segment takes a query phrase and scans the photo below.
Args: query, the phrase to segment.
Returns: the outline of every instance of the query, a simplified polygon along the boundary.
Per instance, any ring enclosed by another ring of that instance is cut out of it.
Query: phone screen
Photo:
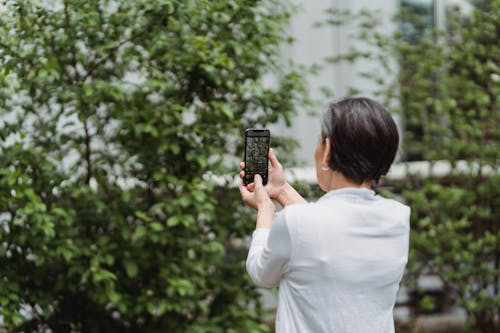
[[[257,174],[261,175],[264,185],[267,184],[268,176],[268,156],[270,141],[270,131],[266,129],[247,129],[245,136],[245,155],[244,159],[245,165],[245,176],[242,182],[246,185],[253,182],[254,176]]]

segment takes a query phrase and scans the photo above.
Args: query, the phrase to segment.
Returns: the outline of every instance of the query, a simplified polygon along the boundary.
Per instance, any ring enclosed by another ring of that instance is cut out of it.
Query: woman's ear
[[[326,138],[323,152],[322,161],[322,165],[328,166],[328,167],[330,166],[331,148],[331,144],[329,138]]]

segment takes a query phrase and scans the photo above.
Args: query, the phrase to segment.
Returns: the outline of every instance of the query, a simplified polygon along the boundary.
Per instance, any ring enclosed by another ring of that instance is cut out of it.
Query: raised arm
[[[262,179],[260,175],[255,175],[255,190],[251,192],[241,183],[240,190],[242,197],[246,204],[253,208],[257,209],[257,215],[256,228],[252,236],[252,240],[246,262],[246,268],[253,281],[259,286],[269,288],[277,286],[284,272],[284,268],[290,257],[290,243],[289,236],[283,214],[279,214],[274,218],[275,207],[271,200],[262,183]]]

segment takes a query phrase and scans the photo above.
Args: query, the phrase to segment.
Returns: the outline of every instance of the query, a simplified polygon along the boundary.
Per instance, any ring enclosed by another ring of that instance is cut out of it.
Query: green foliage
[[[415,247],[413,259],[420,264],[438,273],[445,283],[447,289],[453,292],[458,298],[458,303],[474,316],[477,323],[494,325],[494,318],[489,316],[495,315],[500,299],[498,288],[498,274],[500,256],[498,247],[499,231],[498,223],[500,202],[500,176],[495,175],[477,182],[474,192],[467,184],[462,184],[463,176],[458,176],[454,179],[447,179],[447,185],[428,180],[422,183],[418,191],[407,189],[402,193],[412,203],[414,211],[415,230],[412,240]]]
[[[471,316],[476,330],[483,332],[498,332],[500,328],[498,320],[500,313],[500,179],[498,172],[500,165],[500,50],[500,0],[486,1],[471,14],[465,15],[448,7],[446,32],[427,28],[417,8],[412,12],[403,11],[396,21],[411,25],[411,35],[398,32],[389,36],[377,31],[378,20],[373,13],[363,12],[354,14],[332,10],[328,24],[336,25],[354,21],[359,23],[355,38],[362,42],[363,48],[329,60],[333,62],[352,61],[369,58],[380,63],[379,71],[358,74],[372,79],[378,86],[380,99],[393,106],[393,111],[402,115],[404,129],[403,158],[407,160],[448,161],[452,169],[447,177],[422,179],[417,175],[409,176],[405,182],[392,185],[399,190],[412,208],[411,222],[412,226],[410,261],[411,276],[430,271],[440,276],[451,295]],[[391,66],[390,59],[396,59],[399,66]]]
[[[215,184],[212,175],[225,173],[241,155],[241,134],[245,128],[288,119],[303,102],[304,88],[299,71],[284,67],[279,60],[279,45],[288,40],[284,28],[292,8],[280,1],[217,1],[139,0],[133,1],[91,0],[39,1],[13,0],[6,4],[0,16],[0,137],[2,141],[0,161],[0,313],[8,330],[30,332],[50,329],[55,332],[265,332],[269,329],[260,323],[260,303],[244,269],[245,248],[240,239],[253,228],[246,211],[241,209],[237,191]],[[274,85],[263,85],[263,77],[271,73],[276,79]]]

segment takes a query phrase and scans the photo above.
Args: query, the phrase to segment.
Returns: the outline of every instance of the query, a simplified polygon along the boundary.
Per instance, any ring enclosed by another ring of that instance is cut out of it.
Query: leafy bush
[[[292,8],[280,1],[210,1],[148,0],[124,1],[105,0],[37,1],[13,0],[5,4],[0,16],[0,110],[1,114],[0,203],[0,313],[8,331],[137,332],[261,332],[270,330],[260,323],[258,297],[244,271],[244,252],[235,238],[249,232],[253,225],[244,223],[246,214],[239,209],[236,190],[215,184],[213,175],[225,173],[241,155],[240,135],[246,127],[288,120],[302,102],[304,89],[300,73],[293,68],[285,68],[279,60],[279,46],[288,39],[284,29]],[[263,85],[265,75],[276,77],[273,85]]]

